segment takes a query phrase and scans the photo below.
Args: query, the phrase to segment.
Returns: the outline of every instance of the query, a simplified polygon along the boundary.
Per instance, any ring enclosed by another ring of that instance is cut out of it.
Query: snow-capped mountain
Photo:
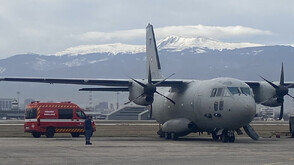
[[[66,50],[59,52],[58,52],[54,54],[58,56],[67,55],[80,55],[98,53],[108,53],[114,55],[116,55],[120,53],[129,54],[134,54],[142,52],[146,51],[145,50],[145,46],[141,45],[133,45],[118,43],[114,43],[116,44],[112,44],[94,45],[83,45],[75,47],[67,48]]]
[[[158,46],[159,49],[169,49],[173,51],[181,51],[185,49],[194,48],[203,48],[222,51],[224,49],[233,50],[233,49],[249,47],[254,47],[265,46],[261,44],[249,43],[231,43],[223,42],[216,40],[204,37],[189,38],[185,38],[176,36],[171,36],[159,41]]]
[[[187,38],[175,36],[170,36],[166,38],[158,41],[157,46],[158,44],[158,50],[166,50],[172,52],[178,52],[187,49],[196,49],[195,53],[202,53],[206,52],[204,49],[218,50],[221,51],[224,49],[233,50],[233,49],[249,47],[254,47],[265,46],[261,44],[249,43],[231,43],[223,42],[208,38],[205,37]],[[113,44],[91,45],[83,45],[75,47],[67,48],[66,50],[55,53],[55,55],[59,56],[66,55],[79,55],[99,53],[107,53],[111,55],[124,54],[132,54],[141,53],[145,52],[145,45],[133,45],[118,43]]]
[[[172,78],[203,79],[208,79],[218,77],[231,77],[246,80],[260,80],[259,74],[273,81],[279,80],[281,63],[284,62],[285,76],[285,81],[294,81],[294,65],[291,64],[294,59],[294,47],[283,45],[263,46],[259,44],[245,43],[228,43],[200,37],[194,38],[185,38],[172,36],[157,42],[158,46],[159,57],[161,61],[162,71],[163,75],[177,74]],[[0,77],[56,77],[79,78],[128,78],[128,76],[136,78],[146,78],[146,64],[145,45],[107,44],[109,45],[86,45],[70,48],[52,55],[27,54],[17,55],[4,59],[0,59]],[[45,101],[55,101],[70,100],[81,105],[87,103],[87,94],[76,91],[82,86],[68,85],[53,85],[46,84],[1,82],[0,89],[0,97],[5,98],[13,98],[19,90],[23,98],[32,98]],[[106,101],[104,93],[97,102]]]

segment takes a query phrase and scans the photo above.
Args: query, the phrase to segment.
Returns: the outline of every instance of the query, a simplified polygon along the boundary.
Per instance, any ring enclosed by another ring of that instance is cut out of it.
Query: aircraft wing
[[[257,82],[251,81],[245,81],[246,85],[247,84],[252,88],[256,88],[260,87],[260,82],[255,81]]]
[[[33,82],[40,83],[59,84],[68,84],[87,85],[92,85],[111,86],[129,86],[131,83],[131,81],[127,79],[94,79],[70,78],[26,78],[16,77],[13,77],[9,78],[0,78],[0,81],[4,81],[23,82]]]
[[[0,81],[24,82],[46,83],[53,84],[67,84],[86,85],[106,86],[121,87],[127,87],[131,86],[133,80],[129,79],[101,79],[73,78],[30,78],[14,77],[10,77],[8,78],[0,78]],[[180,87],[185,83],[181,80],[167,80],[163,82],[158,86],[165,87]],[[125,88],[113,88],[113,90],[109,88],[105,88],[105,91],[117,91],[121,90],[125,91]],[[100,89],[96,91],[103,91],[103,88]],[[153,83],[159,82],[159,80],[157,81],[153,81]]]
[[[261,83],[261,82],[265,82],[263,81],[245,81],[245,83],[249,85],[251,88],[255,89],[259,87],[260,87]],[[285,86],[288,88],[294,88],[294,82],[285,82],[284,85]],[[278,84],[278,83],[279,82],[275,83]]]

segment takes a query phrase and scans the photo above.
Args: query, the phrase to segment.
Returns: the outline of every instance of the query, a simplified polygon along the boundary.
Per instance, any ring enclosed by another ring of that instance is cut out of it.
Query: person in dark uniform
[[[86,144],[87,145],[92,145],[92,143],[90,141],[90,137],[91,137],[93,133],[92,120],[92,116],[90,115],[88,115],[84,123],[85,136]]]

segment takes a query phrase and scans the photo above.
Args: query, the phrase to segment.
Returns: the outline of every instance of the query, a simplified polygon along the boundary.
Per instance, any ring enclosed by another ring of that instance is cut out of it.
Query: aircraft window
[[[219,110],[223,110],[224,101],[220,101],[219,104]]]
[[[215,97],[217,90],[217,88],[213,88],[212,93],[211,91],[211,96],[209,97]]]
[[[215,102],[214,105],[214,110],[217,111],[218,109],[218,102]]]
[[[231,96],[230,91],[229,93],[228,89],[224,89],[223,96],[227,97]]]
[[[223,88],[218,88],[216,96],[217,96],[217,97],[222,95]]]
[[[250,89],[246,87],[242,87],[240,88],[242,92],[242,94],[249,95],[250,95]]]
[[[240,95],[241,94],[238,88],[236,87],[228,87],[229,90],[231,94],[236,95],[234,94],[239,94]]]

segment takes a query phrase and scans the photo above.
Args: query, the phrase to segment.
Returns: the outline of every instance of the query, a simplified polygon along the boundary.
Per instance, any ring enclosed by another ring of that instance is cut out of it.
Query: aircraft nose
[[[228,125],[227,126],[228,129],[237,129],[246,125],[250,123],[253,119],[256,113],[256,104],[253,98],[249,97],[242,97],[244,98],[239,98],[233,102],[235,102],[235,104],[233,104],[229,107],[228,112],[226,118],[227,121],[231,121],[232,122],[227,122]]]
[[[249,124],[253,119],[256,113],[256,104],[253,98],[249,97],[244,98],[240,99],[237,103],[238,104],[236,108],[237,112],[236,117],[239,121],[242,126]]]

